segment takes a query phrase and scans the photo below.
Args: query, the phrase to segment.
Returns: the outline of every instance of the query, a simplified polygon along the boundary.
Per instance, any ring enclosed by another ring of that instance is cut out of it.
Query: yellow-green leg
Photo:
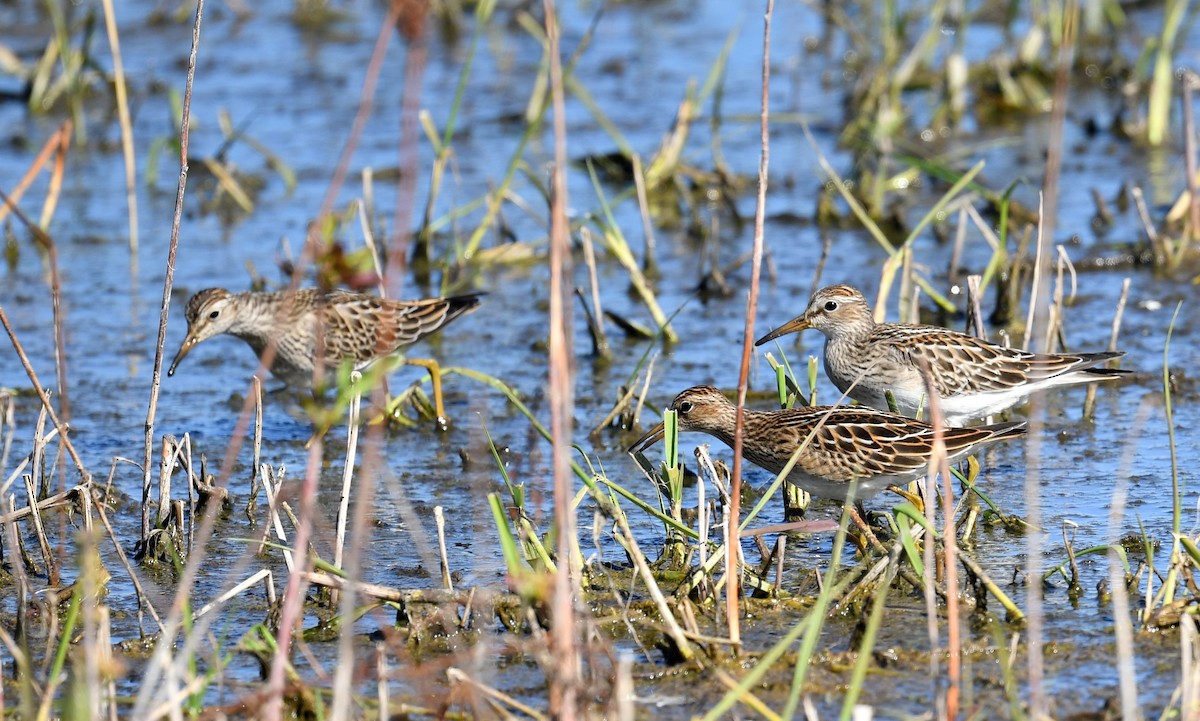
[[[406,364],[422,367],[428,371],[431,379],[437,424],[444,430],[448,423],[443,403],[440,366],[436,360],[430,359],[405,359]]]
[[[920,513],[924,513],[924,500],[920,495],[911,492],[898,486],[893,484],[888,486],[888,490],[900,496],[911,503],[917,508]]]

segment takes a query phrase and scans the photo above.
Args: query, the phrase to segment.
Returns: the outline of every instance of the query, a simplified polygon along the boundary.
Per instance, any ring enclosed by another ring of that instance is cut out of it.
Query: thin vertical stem
[[[154,362],[152,369],[152,379],[145,426],[143,474],[143,491],[141,515],[141,544],[146,543],[150,530],[150,516],[149,499],[151,483],[154,428],[162,370],[164,348],[178,247],[183,207],[189,169],[188,162],[190,118],[191,103],[204,5],[204,0],[197,0],[182,109],[180,137],[180,170],[165,271]]]
[[[558,563],[555,576],[552,621],[552,643],[558,663],[552,671],[550,690],[550,711],[558,720],[571,721],[576,717],[580,673],[573,596],[579,571],[573,549],[576,525],[572,503],[574,492],[570,462],[573,400],[571,363],[570,282],[570,264],[569,229],[566,216],[567,198],[566,168],[567,164],[565,105],[560,47],[560,33],[554,0],[544,0],[544,7],[553,119],[554,158],[551,199],[549,314],[549,388],[554,489],[554,512],[558,536],[557,541]]]
[[[136,265],[139,241],[138,209],[136,187],[136,162],[131,118],[129,110],[128,95],[113,0],[102,0],[106,32],[113,61],[113,82],[116,96],[118,117],[122,138],[122,148],[126,179],[126,189],[129,223],[129,244],[132,267],[136,269]]]
[[[266,696],[262,710],[262,718],[268,721],[277,721],[282,718],[282,704],[286,672],[290,664],[289,659],[294,633],[301,619],[307,589],[310,560],[308,550],[312,529],[312,521],[323,449],[323,438],[317,435],[309,447],[305,476],[301,486],[298,518],[296,523],[293,545],[294,565],[289,574],[283,600],[276,640],[276,648],[272,661],[265,690]]]
[[[406,55],[400,120],[399,161],[400,174],[397,186],[397,200],[385,272],[385,281],[390,297],[399,297],[401,284],[407,262],[407,252],[410,244],[412,213],[416,198],[418,167],[421,161],[418,148],[419,134],[419,118],[421,107],[421,91],[428,52],[424,14],[428,12],[428,5],[408,3],[408,17],[399,16],[399,26],[408,43],[408,50]],[[398,2],[391,2],[392,8],[406,4]]]
[[[1194,90],[1200,82],[1200,77],[1192,72],[1186,72],[1183,79],[1184,100],[1183,104],[1184,124],[1184,156],[1189,197],[1189,224],[1187,237],[1180,242],[1180,252],[1188,246],[1187,239],[1195,240],[1200,238],[1200,200],[1197,196],[1197,184],[1196,129],[1192,104]]]
[[[1025,486],[1026,511],[1028,524],[1026,533],[1027,615],[1027,665],[1030,717],[1039,721],[1049,716],[1044,686],[1043,628],[1044,616],[1041,584],[1037,581],[1042,577],[1041,480],[1038,470],[1045,407],[1036,395],[1031,403],[1027,450],[1028,463]],[[1078,0],[1068,0],[1063,15],[1062,41],[1058,58],[1046,164],[1043,182],[1043,200],[1040,218],[1037,256],[1039,265],[1049,262],[1047,250],[1054,242],[1063,148],[1064,126],[1078,12]],[[1047,303],[1049,276],[1040,266],[1035,272],[1035,289],[1038,293],[1038,304],[1031,304],[1032,328],[1027,328],[1027,337],[1045,337],[1037,331],[1046,329],[1048,313]]]
[[[770,34],[774,0],[768,0],[764,20],[760,129],[761,147],[751,269],[751,280],[748,298],[741,364],[739,375],[729,516],[726,532],[727,555],[726,614],[730,638],[735,650],[740,646],[740,625],[738,595],[741,587],[737,563],[738,531],[740,508],[744,407],[748,386],[749,363],[755,335],[754,328],[763,254],[766,192],[768,183],[769,141]]]

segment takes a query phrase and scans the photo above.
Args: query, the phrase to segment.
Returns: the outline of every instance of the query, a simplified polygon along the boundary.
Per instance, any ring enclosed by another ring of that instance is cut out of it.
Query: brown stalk
[[[741,474],[745,404],[748,387],[749,364],[755,335],[754,330],[763,253],[766,195],[768,179],[769,151],[769,92],[770,70],[770,34],[774,0],[767,0],[767,7],[764,17],[760,127],[761,144],[750,284],[738,385],[731,479],[731,493],[725,542],[729,549],[738,548],[738,528],[740,517]],[[740,646],[740,621],[738,595],[740,590],[737,554],[727,553],[726,619],[735,654]]]
[[[619,512],[615,518],[629,550],[629,555],[646,586],[665,627],[665,632],[672,640],[676,646],[675,650],[685,661],[691,659],[694,654],[693,650],[654,577],[653,573],[630,528],[625,514]]]
[[[0,451],[0,469],[6,469],[12,445],[13,436],[15,432],[15,402],[13,394],[9,391],[0,391],[0,429],[2,429],[3,441]]]
[[[263,718],[269,721],[278,721],[282,716],[282,703],[294,632],[301,619],[308,582],[304,575],[295,571],[307,571],[310,562],[309,545],[312,528],[311,521],[319,477],[324,440],[318,436],[310,444],[305,474],[300,493],[299,520],[294,522],[295,532],[293,547],[295,561],[283,597],[276,641],[277,645],[266,684],[267,697],[263,709]],[[209,512],[206,517],[215,515]]]
[[[949,282],[953,284],[958,276],[960,262],[965,243],[967,224],[972,208],[971,203],[965,203],[960,209],[947,275]]]
[[[59,508],[69,508],[74,505],[77,498],[81,498],[85,487],[80,485],[31,504],[10,513],[0,513],[0,525],[22,520],[37,512]],[[23,478],[28,477],[28,474],[23,474]]]
[[[34,234],[35,239],[43,245],[48,255],[51,277],[51,297],[53,308],[53,328],[55,344],[55,356],[60,408],[63,421],[69,424],[70,418],[70,406],[67,383],[66,349],[63,328],[64,324],[61,300],[61,278],[58,265],[57,248],[50,234],[43,232]],[[59,130],[59,146],[55,156],[40,225],[43,229],[49,226],[60,194],[65,167],[66,156],[70,146],[71,136],[68,125]]]
[[[1107,351],[1113,352],[1117,351],[1117,342],[1124,311],[1128,298],[1132,278],[1127,277],[1123,279],[1121,292],[1115,309]],[[1088,384],[1088,389],[1085,398],[1083,414],[1085,418],[1091,418],[1093,414],[1095,398],[1098,391],[1097,384]]]
[[[641,217],[644,237],[644,254],[642,267],[646,276],[657,277],[656,243],[649,209],[642,164],[640,157],[636,152],[632,157],[633,173],[640,217]]]
[[[580,235],[583,242],[585,260],[589,271],[589,281],[591,293],[591,307],[594,311],[589,310],[581,289],[577,290],[588,318],[588,324],[593,336],[593,352],[603,359],[611,359],[612,355],[611,347],[604,329],[604,317],[600,294],[598,276],[593,245],[590,230],[585,227],[580,229]]]
[[[58,415],[51,404],[49,398],[31,365],[1,305],[0,307],[0,322],[4,327],[44,409],[45,409],[59,434],[63,445],[74,462],[85,482],[90,482],[91,475],[85,468],[67,433],[69,427]]]
[[[125,570],[135,591],[138,602],[139,616],[139,626],[141,621],[140,612],[143,607],[149,612],[157,627],[157,632],[161,632],[165,629],[161,618],[146,595],[145,590],[137,576],[121,543],[118,539],[108,519],[103,503],[96,503],[93,508],[103,524],[121,563]]]
[[[57,258],[57,249],[52,237],[43,229],[50,221],[60,193],[66,153],[69,148],[72,124],[66,121],[47,144],[36,165],[40,166],[52,154],[54,161],[40,225],[34,225],[18,207],[15,201],[0,191],[0,199],[31,233],[35,242],[46,251],[50,269],[56,370],[62,418],[67,423],[70,418],[70,408],[66,378],[66,362],[61,301],[61,281]],[[32,180],[32,175],[27,173],[26,180]]]
[[[934,434],[927,488],[934,487],[936,475],[940,475],[942,484],[941,491],[943,526],[944,573],[947,626],[948,657],[947,666],[949,684],[945,696],[946,717],[952,720],[957,718],[961,691],[961,621],[959,609],[958,554],[955,520],[954,495],[949,466],[947,462],[944,441],[944,419],[940,407],[940,400],[933,386],[928,364],[922,361],[921,371],[925,382],[929,404],[930,423],[934,428]],[[936,539],[929,538],[926,545],[932,545]],[[932,499],[927,499],[927,505],[932,505]]]
[[[121,130],[123,158],[124,161],[130,237],[129,244],[132,262],[136,265],[139,242],[138,210],[136,188],[136,165],[133,133],[123,63],[113,0],[102,0],[106,32],[113,61],[113,72],[119,124]]]
[[[204,5],[204,0],[197,0],[182,108],[180,135],[180,169],[165,270],[154,361],[152,368],[152,379],[145,426],[142,505],[141,510],[141,545],[146,544],[150,531],[150,497],[152,478],[152,464],[155,420],[161,379],[166,334],[182,218],[183,206],[189,169],[188,158],[191,102]],[[182,592],[177,595],[176,606],[188,594],[190,585],[185,574]]]
[[[1126,721],[1134,721],[1141,718],[1134,650],[1135,644],[1129,591],[1123,566],[1115,549],[1120,545],[1121,528],[1125,515],[1128,498],[1129,484],[1144,428],[1150,414],[1153,401],[1144,398],[1130,427],[1113,484],[1107,530],[1109,580],[1112,597],[1112,613],[1117,652],[1116,656],[1122,716]],[[1147,585],[1147,598],[1151,594]]]
[[[382,27],[365,80],[359,110],[346,145],[342,153],[330,187],[323,201],[320,218],[327,215],[336,197],[345,176],[349,161],[369,113],[370,104],[388,40],[395,21],[394,13],[389,15]],[[230,476],[237,453],[244,438],[256,394],[250,393],[248,397],[224,457],[217,484],[223,485]],[[183,603],[188,597],[203,554],[193,554],[188,560],[188,564],[178,586],[172,611],[171,636],[176,632]],[[192,82],[203,9],[203,0],[197,6],[187,87],[185,93],[183,131],[184,149],[186,144]],[[305,268],[314,253],[315,233],[310,231],[291,280],[291,289],[298,287]],[[202,547],[211,536],[215,514],[206,513],[198,533],[198,547]],[[173,270],[180,209],[177,202],[176,219],[173,229],[168,268]],[[259,367],[269,367],[276,349],[272,343],[265,350]],[[278,712],[278,702],[282,687],[274,684],[268,692],[269,700],[276,703],[274,710]],[[155,364],[153,396],[156,400],[161,361]],[[277,511],[273,513],[275,530],[282,537],[282,526]],[[186,150],[182,153],[181,178],[186,180]],[[169,290],[165,290],[162,314],[165,320]],[[271,488],[272,479],[269,474],[263,478],[265,488]],[[312,506],[301,498],[302,514]],[[293,560],[290,552],[284,553],[291,569]],[[281,626],[280,634],[291,634],[288,626]],[[152,432],[147,423],[147,439],[148,449]],[[163,345],[162,330],[160,326],[159,355]],[[161,671],[157,665],[151,668],[151,673],[158,675]],[[305,483],[303,493],[311,492],[312,485]],[[140,702],[149,701],[144,693]],[[274,497],[274,490],[268,490],[269,496]],[[308,524],[310,514],[302,519]]]
[[[59,570],[52,552],[42,519],[39,505],[36,501],[37,496],[33,481],[33,475],[24,473],[23,478],[26,487],[27,495],[30,500],[29,508],[32,525],[47,571],[50,585],[54,586],[58,584],[59,578]]]
[[[400,118],[399,159],[400,176],[397,186],[397,199],[385,273],[388,290],[391,297],[398,297],[406,263],[411,234],[412,210],[415,206],[419,161],[419,116],[421,108],[421,91],[428,53],[428,42],[425,28],[430,4],[425,0],[394,0],[390,3],[392,15],[396,16],[397,28],[408,44],[404,67],[404,76]]]
[[[1187,236],[1192,240],[1200,239],[1200,199],[1197,195],[1197,166],[1195,125],[1193,105],[1193,93],[1200,81],[1200,77],[1189,71],[1183,77],[1184,153],[1189,199],[1189,225],[1185,239],[1181,240],[1178,258],[1182,258],[1182,250],[1187,247]]]
[[[980,286],[982,279],[981,275],[970,275],[967,279],[967,297],[968,332],[979,338],[987,340],[988,338],[981,306],[982,301]]]
[[[1070,76],[1079,13],[1078,0],[1068,0],[1062,16],[1064,25],[1057,63],[1045,172],[1043,182],[1043,210],[1041,214],[1037,253],[1039,266],[1049,261],[1048,250],[1054,241],[1063,150],[1064,128]],[[1026,642],[1029,716],[1034,719],[1048,718],[1049,710],[1045,689],[1044,628],[1044,615],[1041,584],[1034,582],[1027,585],[1026,608],[1027,635]],[[1041,486],[1037,460],[1040,456],[1040,438],[1044,423],[1044,410],[1041,400],[1035,395],[1030,405],[1027,451],[1028,462],[1025,487],[1028,529],[1041,528]],[[1029,579],[1040,579],[1043,564],[1040,531],[1026,530],[1026,574]],[[1030,325],[1042,329],[1046,327],[1047,305],[1043,301],[1030,308],[1033,317]],[[1045,298],[1049,280],[1047,272],[1035,273],[1035,291],[1040,286],[1040,297]],[[1027,337],[1031,337],[1034,328],[1027,328]]]
[[[569,229],[566,216],[567,198],[566,168],[567,164],[565,106],[562,63],[560,55],[560,31],[554,0],[543,0],[549,64],[550,91],[553,111],[554,162],[551,189],[549,317],[549,393],[551,421],[555,524],[558,530],[558,563],[554,582],[551,642],[558,665],[551,671],[549,708],[552,715],[563,721],[576,719],[581,674],[573,599],[580,570],[573,549],[576,524],[571,501],[574,494],[570,462],[573,401],[572,389],[570,267]]]
[[[5,196],[0,192],[5,201],[0,207],[0,222],[7,218],[10,211],[17,211],[17,207],[24,194],[32,184],[41,170],[53,155],[61,150],[62,144],[61,136],[65,133],[69,138],[73,121],[67,120],[62,123],[57,131],[49,137],[30,166],[17,184],[13,188],[10,195]],[[23,223],[32,228],[32,224],[21,217]]]
[[[358,429],[361,398],[357,393],[351,401],[344,476],[343,499],[339,512],[337,539],[338,549],[336,566],[344,570],[349,587],[343,591],[335,589],[333,594],[341,619],[351,619],[360,602],[361,560],[361,549],[365,547],[371,534],[366,519],[367,510],[372,506],[376,481],[377,453],[382,443],[374,442],[366,445],[358,476],[358,489],[353,508],[353,519],[351,523],[350,552],[343,556],[342,548],[346,510],[345,503],[348,498],[358,440]],[[338,641],[338,667],[335,673],[332,721],[340,721],[352,717],[354,696],[351,692],[356,665],[354,656],[355,636],[353,623],[345,622],[342,626]],[[380,427],[370,432],[379,434],[383,433]]]

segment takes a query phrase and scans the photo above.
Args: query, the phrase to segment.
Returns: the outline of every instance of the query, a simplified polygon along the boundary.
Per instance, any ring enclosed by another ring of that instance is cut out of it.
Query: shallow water
[[[1197,356],[1193,285],[1134,265],[1090,272],[1091,261],[1118,258],[1142,236],[1135,212],[1126,210],[1103,234],[1092,229],[1092,189],[1111,199],[1125,182],[1142,185],[1155,216],[1183,185],[1178,152],[1148,152],[1118,137],[1112,124],[1121,99],[1099,81],[1071,96],[1056,238],[1079,268],[1079,295],[1065,316],[1066,337],[1072,349],[1101,349],[1106,342],[1123,277],[1133,279],[1119,343],[1133,377],[1100,388],[1093,421],[1082,420],[1082,388],[1049,393],[1039,401],[1046,422],[1026,444],[1005,444],[985,454],[983,487],[1004,512],[1026,515],[1025,475],[1038,474],[1046,566],[1065,559],[1062,526],[1070,522],[1078,549],[1105,541],[1113,483],[1128,477],[1129,505],[1119,533],[1136,533],[1140,521],[1155,538],[1169,545],[1171,473],[1160,379],[1166,328],[1177,303],[1184,300],[1171,345],[1180,478],[1186,490],[1194,483],[1195,388],[1187,369]],[[200,208],[211,188],[193,161],[166,346],[168,361],[183,336],[182,303],[203,287],[246,288],[250,269],[277,283],[282,241],[297,250],[323,196],[356,109],[361,79],[381,17],[377,3],[351,2],[328,37],[298,30],[287,6],[265,8],[241,21],[224,5],[210,5],[204,28],[193,105],[192,157],[202,158],[220,147],[219,111],[289,163],[299,182],[292,193],[245,144],[233,144],[234,163],[267,179],[253,212],[230,219]],[[140,460],[174,190],[173,159],[164,153],[156,187],[138,187],[142,248],[130,261],[117,127],[93,107],[87,146],[74,149],[51,232],[59,248],[72,437],[90,471],[103,478],[114,455]],[[438,586],[432,507],[446,507],[449,560],[459,586],[503,587],[503,565],[484,494],[504,489],[487,449],[482,423],[508,454],[507,473],[528,487],[536,509],[549,513],[549,449],[499,393],[462,376],[449,376],[444,385],[453,428],[442,434],[425,427],[388,433],[374,448],[383,459],[362,573],[367,581],[403,588]],[[577,68],[578,77],[635,150],[649,158],[667,131],[689,80],[702,82],[731,28],[739,28],[726,72],[719,133],[722,160],[736,173],[753,178],[758,162],[760,11],[719,2],[670,2],[608,6]],[[812,221],[821,174],[794,114],[804,114],[829,161],[846,173],[849,156],[834,144],[844,122],[839,40],[826,51],[807,50],[823,30],[818,16],[800,3],[780,3],[774,21],[771,170],[766,233],[771,265],[760,294],[755,336],[799,313],[811,289],[824,232],[833,248],[820,282],[853,282],[873,297],[885,254],[863,230],[819,230]],[[678,390],[698,383],[735,386],[750,270],[744,263],[728,271],[729,297],[696,298],[708,251],[725,267],[750,249],[754,199],[751,191],[732,200],[746,225],[720,214],[716,242],[708,247],[682,228],[658,228],[659,300],[682,340],[657,356],[646,426]],[[475,199],[500,179],[524,126],[520,123],[542,50],[514,21],[518,9],[502,8],[484,34],[454,141],[455,161],[435,215]],[[494,375],[518,390],[544,422],[546,269],[537,265],[488,268],[477,283],[489,293],[483,306],[412,351]],[[201,345],[162,386],[155,435],[188,433],[214,469],[223,458],[256,365],[251,351],[234,338],[218,338]],[[1046,590],[1046,641],[1062,650],[1048,656],[1048,688],[1060,712],[1097,709],[1115,690],[1111,607],[1095,602],[1095,584],[1108,573],[1099,555],[1080,559],[1085,597],[1076,607],[1059,582]],[[164,87],[182,88],[190,24],[147,24],[154,3],[121,3],[122,42],[133,99],[140,168],[153,140],[173,134]],[[651,499],[652,491],[622,450],[630,436],[608,431],[589,437],[648,348],[609,326],[616,358],[608,367],[591,358],[584,315],[575,307],[576,441],[609,476]],[[983,177],[995,189],[1025,177],[1014,197],[1036,207],[1049,118],[1034,115],[1002,128],[968,128],[948,145],[963,168],[986,159]],[[0,278],[0,301],[44,386],[54,383],[54,355],[46,265],[20,230],[20,257]],[[376,101],[336,207],[361,196],[360,171],[395,169],[403,47],[393,39]],[[243,519],[251,456],[243,443],[229,482],[237,510],[219,525],[209,555],[229,562],[205,565],[194,599],[203,603],[260,565],[240,539],[261,534]],[[32,116],[17,102],[0,103],[0,179],[10,188],[63,114]],[[263,460],[301,478],[310,428],[293,402],[271,397],[265,410]],[[689,717],[716,699],[697,692],[694,675],[679,680],[652,663],[636,666],[635,686],[647,712]],[[444,122],[472,30],[459,39],[433,35],[421,101],[439,127]],[[865,699],[887,716],[927,711],[932,683],[921,673],[898,671],[873,676]],[[1179,679],[1160,670],[1179,652],[1176,645],[1146,638],[1139,642],[1139,685],[1149,713],[1162,708]],[[346,433],[332,433],[321,478],[318,548],[329,559]],[[1025,542],[1000,530],[980,530],[974,552],[1001,583],[1025,564]],[[614,151],[614,143],[580,102],[568,102],[569,153],[575,159]],[[604,308],[649,324],[619,265],[601,253],[600,284]],[[7,41],[26,60],[38,53],[47,31],[36,12],[22,5],[0,9],[0,25],[21,30]],[[531,181],[519,174],[513,189],[540,217],[506,206],[505,219],[518,240],[543,243],[542,203]],[[828,562],[831,539],[814,535],[789,542],[789,579]],[[229,644],[263,616],[261,592],[231,605],[217,624]],[[914,244],[915,262],[943,290],[950,249],[925,232]],[[484,680],[536,700],[542,676],[532,664],[521,660]],[[880,641],[926,649],[921,599],[893,599],[914,621]],[[585,169],[571,168],[569,204],[575,219],[601,210]],[[574,51],[597,8],[568,2],[562,9],[565,52]],[[685,158],[700,167],[712,167],[710,104],[689,139]],[[13,455],[28,453],[37,399],[21,395]],[[787,617],[747,624],[747,646],[762,648],[787,630]],[[0,387],[31,388],[13,352],[0,352]],[[643,243],[635,205],[617,205],[615,217],[636,251]],[[810,333],[783,342],[794,364],[820,351],[820,336]],[[526,155],[532,174],[542,180],[551,151],[549,135],[535,139]],[[130,612],[136,605],[128,580],[115,571],[107,603]],[[961,265],[980,273],[991,253],[972,230]],[[939,190],[925,187],[905,196],[907,220],[914,224]],[[133,506],[112,520],[128,551],[137,537],[138,515]],[[391,182],[376,182],[378,216],[390,225],[396,200]],[[157,607],[169,607],[175,581],[168,575],[147,577]],[[141,473],[127,464],[116,471],[116,488],[139,499]],[[774,380],[761,354],[756,354],[750,384],[769,392]],[[851,620],[829,625],[826,649],[843,652]],[[661,527],[641,519],[638,541],[651,550],[661,542]],[[1001,652],[992,651],[972,667],[980,678],[993,678]],[[448,231],[463,243],[481,216],[475,211]],[[33,216],[47,185],[43,174],[21,207]],[[1185,495],[1184,532],[1197,526],[1197,496]],[[420,368],[394,373],[393,391],[423,377]],[[392,616],[378,613],[360,623],[365,634],[387,625]],[[978,683],[986,707],[1002,709],[1003,695]],[[230,679],[254,680],[257,664],[239,662]],[[619,564],[624,554],[606,537],[597,552]],[[333,644],[310,645],[326,665],[337,659]],[[116,642],[139,635],[133,621],[115,626]],[[749,467],[747,479],[758,488],[770,482],[766,472]],[[436,293],[405,278],[402,296]],[[340,234],[352,248],[360,243],[356,220]],[[1151,33],[1159,20],[1149,12],[1131,16]],[[833,692],[817,699],[826,715],[841,703]],[[819,399],[831,403],[836,391],[821,377]],[[928,111],[917,93],[908,98],[918,119]],[[587,272],[579,258],[574,281],[586,288]],[[653,698],[685,698],[652,711]],[[430,149],[422,144],[422,174],[429,168]],[[774,500],[763,521],[782,518]],[[1025,607],[1022,587],[1005,587]],[[1002,42],[985,26],[977,37]],[[1101,129],[1089,137],[1089,116]],[[609,199],[625,188],[605,186]],[[713,209],[698,209],[707,225]]]

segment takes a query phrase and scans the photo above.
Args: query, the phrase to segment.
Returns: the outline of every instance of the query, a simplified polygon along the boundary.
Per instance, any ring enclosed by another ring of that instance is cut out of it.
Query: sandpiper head
[[[680,392],[671,403],[669,409],[676,411],[680,430],[689,431],[711,432],[717,428],[727,426],[732,426],[735,412],[735,407],[720,390],[711,386],[696,386]]]
[[[177,366],[197,343],[227,331],[235,321],[230,305],[233,297],[227,290],[220,288],[210,288],[198,292],[189,299],[185,312],[188,328],[185,338],[174,358],[168,372],[168,376],[172,376]]]
[[[784,335],[810,329],[817,329],[830,338],[873,326],[871,309],[862,293],[849,285],[833,285],[818,290],[812,297],[804,313],[757,340],[755,345],[761,345]]]
[[[735,406],[717,389],[710,386],[696,386],[687,389],[678,394],[667,408],[677,413],[678,430],[683,431],[697,431],[712,434],[723,428],[732,428],[735,422]],[[659,423],[630,446],[629,453],[641,452],[664,437],[665,428],[663,423]]]

